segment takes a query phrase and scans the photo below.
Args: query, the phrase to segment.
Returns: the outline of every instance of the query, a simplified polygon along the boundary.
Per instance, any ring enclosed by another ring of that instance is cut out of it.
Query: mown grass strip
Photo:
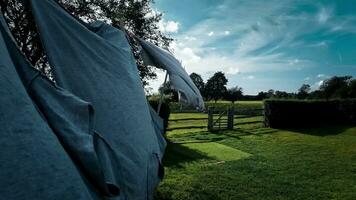
[[[208,143],[192,143],[184,144],[182,145],[193,150],[199,151],[207,156],[217,160],[220,161],[231,161],[238,160],[250,157],[252,155],[250,154],[239,150],[219,143],[214,142],[210,142]]]

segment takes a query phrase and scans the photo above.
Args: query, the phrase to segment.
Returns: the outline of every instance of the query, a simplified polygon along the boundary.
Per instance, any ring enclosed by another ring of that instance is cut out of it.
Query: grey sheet
[[[104,171],[120,189],[119,199],[151,199],[153,191],[162,177],[162,168],[160,164],[165,146],[165,142],[160,132],[162,126],[160,120],[154,119],[159,116],[152,116],[140,81],[137,68],[128,42],[125,33],[106,24],[98,23],[91,25],[80,22],[65,11],[53,0],[29,0],[48,59],[53,68],[55,78],[59,86],[67,90],[85,101],[91,103],[95,110],[95,121],[93,128],[111,148],[111,153],[102,155],[108,163],[104,162],[104,166],[108,165],[113,167],[111,171]]]
[[[58,102],[56,95],[61,95],[61,92],[55,90],[49,85],[42,85],[41,82],[35,81],[39,76],[38,72],[34,71],[23,71],[20,77],[16,70],[21,69],[24,60],[23,56],[19,54],[8,34],[7,28],[3,17],[0,13],[0,123],[1,130],[0,145],[0,199],[61,199],[65,200],[76,199],[99,199],[91,185],[78,167],[73,163],[73,157],[68,156],[66,149],[61,145],[63,137],[57,137],[61,134],[55,134],[55,126],[50,126],[45,115],[41,112],[41,108],[37,106],[28,94],[31,85],[37,88],[35,85],[40,84],[41,91],[46,98],[47,103],[52,104],[56,107]],[[69,94],[63,93],[69,97],[63,104],[69,103],[73,103],[71,99],[77,100]],[[70,137],[71,132],[60,132]],[[64,123],[63,130],[69,130]],[[66,111],[53,114],[61,114],[65,115]],[[77,118],[80,120],[82,115],[78,114]],[[80,144],[83,140],[79,139]],[[62,106],[57,107],[59,110]],[[82,128],[86,127],[85,123]]]
[[[162,69],[167,70],[171,82],[171,86],[176,90],[180,92],[182,101],[200,110],[204,110],[204,102],[199,90],[192,81],[187,73],[184,69],[179,61],[169,52],[149,42],[136,37],[140,44],[142,48],[141,55],[142,53],[143,60],[146,65],[150,65],[155,66]]]
[[[113,171],[111,163],[107,159],[107,155],[111,153],[111,148],[107,143],[98,133],[94,132],[93,126],[94,122],[94,110],[91,104],[56,86],[38,71],[34,69],[17,47],[13,38],[4,21],[0,19],[6,45],[18,73],[28,93],[46,119],[48,123],[57,136],[61,143],[80,169],[87,177],[91,184],[97,188],[102,195],[109,196],[117,196],[119,192],[119,188],[114,181],[114,177],[109,172]]]

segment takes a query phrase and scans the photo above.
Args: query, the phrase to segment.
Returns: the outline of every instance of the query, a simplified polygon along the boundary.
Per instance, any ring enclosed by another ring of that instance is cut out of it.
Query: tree
[[[311,89],[311,86],[308,84],[303,84],[299,89],[297,95],[297,96],[299,99],[303,99],[307,98]]]
[[[71,0],[58,0],[70,13],[77,17],[89,22],[97,20],[102,20],[107,22],[118,28],[123,27],[137,36],[161,46],[168,47],[172,39],[164,35],[159,29],[158,24],[162,18],[162,14],[153,10],[151,7],[153,0]],[[49,64],[44,54],[43,50],[30,9],[23,1],[15,0],[0,0],[0,7],[18,44],[22,51],[33,65],[48,76],[51,76]],[[139,55],[137,43],[131,38],[130,40],[140,73],[141,80],[145,86],[149,83],[147,81],[156,77],[156,74],[153,67],[145,67]]]
[[[267,97],[270,98],[274,97],[275,91],[273,89],[269,89],[267,92]]]
[[[309,93],[309,98],[312,99],[320,99],[324,98],[323,95],[323,94],[320,90],[316,90]]]
[[[349,86],[349,95],[347,95],[351,98],[356,98],[356,79],[354,79],[350,81]]]
[[[204,96],[204,88],[205,84],[202,78],[199,74],[195,73],[191,73],[190,76],[190,77],[199,90],[202,95]]]
[[[227,90],[226,95],[226,100],[231,101],[234,105],[234,102],[243,97],[243,91],[241,87],[236,86],[236,87],[231,88]]]
[[[268,98],[268,94],[269,93],[265,92],[262,91],[258,93],[256,97],[258,100],[263,100]]]
[[[347,98],[348,94],[348,87],[352,77],[350,76],[345,76],[337,77],[339,76],[336,76],[324,81],[320,87],[320,90],[323,94],[324,98]]]
[[[226,90],[226,85],[228,81],[225,76],[223,72],[216,72],[207,82],[205,86],[205,93],[208,99],[212,99],[216,101],[215,102],[219,99],[223,98],[225,96],[227,89]]]
[[[166,81],[168,82],[162,84],[159,88],[159,90],[158,88],[160,94],[168,95],[170,96],[170,100],[174,102],[175,102],[179,101],[178,92],[172,88],[170,79],[169,81]]]
[[[274,96],[275,98],[284,99],[288,98],[292,96],[293,95],[284,91],[281,91],[277,90],[276,92],[275,90]]]

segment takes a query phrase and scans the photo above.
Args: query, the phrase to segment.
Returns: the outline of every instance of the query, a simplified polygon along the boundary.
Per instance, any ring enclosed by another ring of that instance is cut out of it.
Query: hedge
[[[323,125],[344,124],[356,124],[356,99],[347,99],[343,100],[272,100],[264,100],[264,107],[265,125],[274,128],[291,128],[314,127]]]
[[[261,115],[262,113],[263,106],[261,101],[252,102],[246,101],[242,102],[244,103],[239,102],[235,102],[235,105],[230,102],[219,102],[215,103],[210,101],[211,102],[205,102],[205,106],[206,110],[210,107],[210,108],[214,107],[217,110],[226,110],[229,108],[234,107],[235,111],[235,114],[248,115]],[[201,112],[190,106],[187,106],[178,102],[171,102],[170,104],[170,108],[172,113],[183,113],[187,112],[191,113],[196,112]]]

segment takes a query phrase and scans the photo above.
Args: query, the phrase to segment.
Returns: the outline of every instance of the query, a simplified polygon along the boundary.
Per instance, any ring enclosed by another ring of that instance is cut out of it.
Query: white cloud
[[[151,10],[151,12],[146,13],[145,17],[148,18],[154,17],[158,15],[160,13],[155,10]]]
[[[173,52],[175,56],[176,56],[178,60],[182,61],[183,65],[193,65],[197,63],[201,60],[201,57],[196,54],[192,48],[186,47],[185,48],[182,44],[180,45],[171,45],[172,49],[173,47]]]
[[[256,79],[255,78],[255,76],[252,75],[245,77],[250,80]]]
[[[240,72],[239,68],[235,67],[236,68],[230,67],[229,67],[226,72],[226,74],[233,75],[239,74]]]
[[[188,41],[195,41],[198,39],[195,37],[189,36],[185,36],[184,39]]]
[[[259,3],[255,1],[247,1],[243,6],[236,4],[236,0],[226,0],[223,6],[219,6],[212,14],[213,16],[200,22],[184,32],[178,35],[177,40],[183,43],[174,52],[188,69],[200,73],[208,73],[212,71],[222,70],[228,72],[234,73],[236,68],[241,72],[246,72],[284,70],[295,70],[313,66],[314,62],[306,59],[297,59],[283,53],[278,53],[278,50],[285,48],[290,49],[291,43],[296,42],[296,38],[303,34],[309,33],[315,30],[311,23],[316,23],[313,18],[316,14],[287,15],[286,13],[296,1],[292,0],[287,0],[282,2],[278,0],[271,0],[264,3]],[[240,36],[235,39],[231,39],[227,45],[216,47],[216,42],[230,34],[233,32]],[[266,49],[256,55],[255,51],[262,49]],[[188,52],[185,47],[189,48],[193,52]],[[236,12],[230,12],[233,8]],[[276,16],[272,20],[270,16]],[[264,47],[271,45],[271,48]],[[260,13],[258,16],[254,13]],[[292,22],[293,26],[289,26]]]
[[[318,86],[320,87],[324,82],[324,80],[322,80],[318,82]]]
[[[307,44],[304,42],[300,42],[299,45],[300,46],[311,48],[328,48],[329,46],[330,41],[326,41],[324,40],[322,41],[321,41],[313,43]]]
[[[321,81],[318,81],[311,85],[311,90],[314,91],[319,89],[320,87],[324,82],[324,80],[319,80]]]
[[[184,48],[181,52],[181,56],[182,55],[186,58],[188,58],[184,60],[187,60],[189,62],[193,62],[191,63],[198,62],[201,58],[201,57],[195,54],[193,50],[190,48],[186,48],[188,47]]]
[[[307,77],[303,80],[306,81],[310,81],[312,79],[309,77]]]
[[[317,21],[321,24],[325,24],[332,16],[332,9],[323,7],[322,9],[321,7],[321,9],[317,15]]]
[[[294,60],[289,60],[289,65],[295,65],[299,63],[301,61],[298,59],[292,59]]]
[[[166,27],[166,32],[177,32],[179,28],[179,23],[177,22],[172,21],[168,21]]]
[[[316,47],[314,51],[318,51],[322,47],[327,48],[333,41],[314,41],[314,45],[300,39],[304,36],[321,30],[320,27],[336,31],[343,31],[348,30],[356,33],[356,28],[352,27],[349,22],[356,19],[339,18],[333,17],[333,7],[322,7],[317,2],[304,0],[286,0],[282,1],[278,0],[261,1],[246,1],[242,4],[236,3],[236,0],[225,0],[223,3],[211,12],[209,18],[201,21],[183,32],[181,30],[176,38],[179,43],[174,44],[174,53],[178,59],[182,61],[188,72],[196,72],[206,77],[211,75],[214,71],[223,71],[229,74],[248,73],[261,72],[301,70],[305,68],[318,66],[316,61],[309,60],[303,56],[304,51],[293,55],[289,51],[304,47]],[[305,3],[319,10],[313,13],[303,12],[298,13],[294,10]],[[227,38],[226,35],[233,35],[239,35],[235,38],[229,36],[229,42],[215,43]],[[314,78],[307,77],[306,81],[312,81]],[[324,79],[328,77],[321,77],[318,80]]]
[[[158,24],[159,30],[165,33],[177,33],[179,29],[180,23],[175,21],[165,21],[163,18]]]
[[[324,74],[319,74],[318,73],[317,78],[325,78],[327,76]]]
[[[153,93],[157,92],[158,89],[164,82],[166,72],[162,70],[158,70],[156,71],[157,77],[157,79],[153,80],[152,79],[149,83],[149,87],[152,89],[148,92]]]

